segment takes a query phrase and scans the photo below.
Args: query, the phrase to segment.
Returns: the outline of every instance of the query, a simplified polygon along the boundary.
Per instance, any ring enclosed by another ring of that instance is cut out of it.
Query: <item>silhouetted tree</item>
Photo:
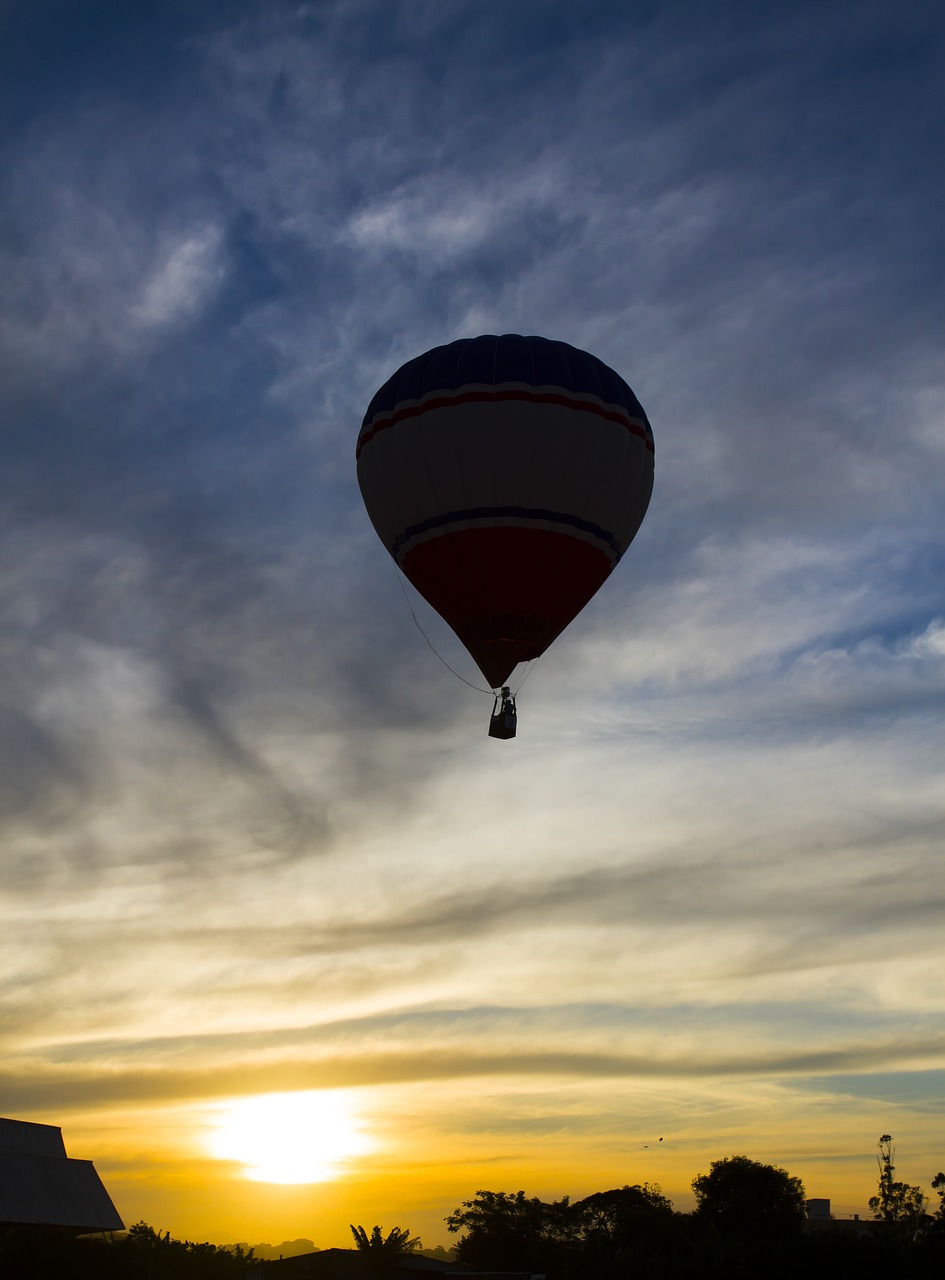
[[[890,1134],[885,1134],[880,1137],[878,1144],[880,1151],[876,1161],[880,1171],[877,1194],[869,1199],[869,1207],[877,1220],[914,1226],[923,1219],[927,1198],[919,1187],[906,1184],[893,1178],[895,1167],[893,1162],[895,1153]]]
[[[939,1198],[939,1205],[935,1215],[938,1218],[945,1219],[945,1172],[939,1171],[932,1180],[931,1186],[937,1191]]]
[[[778,1168],[738,1156],[713,1162],[709,1172],[693,1182],[700,1208],[694,1213],[677,1214],[657,1186],[646,1184],[597,1193],[572,1205],[567,1198],[550,1203],[518,1193],[480,1191],[445,1220],[452,1233],[463,1232],[458,1248],[459,1260],[483,1270],[514,1270],[545,1273],[549,1280],[625,1280],[640,1276],[663,1280],[796,1280],[800,1276],[846,1280],[874,1275],[904,1280],[937,1280],[945,1274],[945,1215],[924,1219],[918,1230],[845,1230],[840,1222],[823,1232],[798,1230],[806,1211],[802,1181]],[[944,1173],[932,1184],[945,1195]]]
[[[931,1185],[938,1193],[939,1203],[934,1215],[925,1220],[925,1229],[921,1234],[921,1252],[924,1256],[929,1273],[938,1275],[945,1274],[945,1173],[939,1171],[932,1180]]]
[[[662,1189],[656,1184],[643,1183],[593,1194],[574,1204],[573,1208],[578,1220],[578,1227],[582,1238],[588,1242],[595,1242],[614,1250],[633,1238],[656,1221],[664,1222],[673,1215],[672,1203],[662,1193]]]
[[[736,1230],[747,1233],[788,1230],[798,1227],[806,1215],[806,1193],[801,1180],[780,1168],[755,1161],[743,1156],[732,1156],[711,1163],[709,1173],[698,1176],[691,1182],[697,1203],[696,1215],[711,1221],[724,1230]]]
[[[467,1201],[445,1219],[450,1233],[464,1232],[455,1248],[459,1260],[474,1267],[486,1269],[537,1270],[552,1274],[564,1271],[567,1255],[572,1251],[577,1239],[577,1218],[567,1196],[559,1201],[547,1203],[537,1198],[526,1198],[524,1191],[510,1193],[479,1190],[473,1200]]]
[[[363,1226],[349,1224],[358,1250],[385,1258],[396,1258],[415,1251],[422,1245],[419,1237],[411,1237],[408,1228],[393,1228],[385,1237],[380,1226],[374,1225],[369,1237]]]
[[[635,1268],[648,1268],[654,1254],[661,1254],[672,1232],[674,1214],[672,1206],[658,1185],[643,1183],[593,1194],[573,1205],[580,1245],[580,1265],[573,1268],[576,1275],[609,1275],[632,1259]]]
[[[232,1276],[243,1277],[247,1262],[252,1259],[252,1250],[247,1254],[241,1248],[225,1249],[212,1244],[178,1240],[171,1237],[170,1232],[161,1233],[143,1221],[134,1224],[124,1238],[120,1238],[113,1247],[118,1257],[132,1264],[126,1274],[173,1279],[214,1280]]]

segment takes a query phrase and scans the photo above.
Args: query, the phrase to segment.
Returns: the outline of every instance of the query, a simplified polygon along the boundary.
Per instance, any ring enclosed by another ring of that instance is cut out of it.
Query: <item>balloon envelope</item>
[[[463,339],[433,349],[403,365],[376,393],[365,414],[357,446],[358,479],[366,509],[381,539],[405,575],[459,636],[493,689],[504,684],[517,664],[538,657],[595,593],[626,551],[646,512],[653,484],[653,436],[647,417],[628,384],[599,359],[563,342],[511,334]]]

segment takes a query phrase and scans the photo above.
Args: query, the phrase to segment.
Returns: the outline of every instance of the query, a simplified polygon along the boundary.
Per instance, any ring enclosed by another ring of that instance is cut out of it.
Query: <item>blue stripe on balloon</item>
[[[407,528],[395,539],[389,550],[396,560],[402,547],[414,538],[438,528],[462,521],[520,518],[565,525],[590,534],[610,548],[615,554],[618,562],[622,554],[622,548],[614,535],[594,523],[567,513],[513,506],[503,507],[480,507],[448,513],[430,518]]]
[[[366,427],[378,414],[392,411],[404,401],[419,400],[431,391],[449,391],[473,383],[493,386],[509,381],[535,386],[560,386],[565,394],[590,394],[602,398],[604,402],[621,405],[631,417],[639,419],[649,427],[645,414],[632,390],[620,375],[596,357],[566,343],[537,336],[506,334],[463,339],[435,348],[409,361],[381,386],[370,403],[362,425]]]

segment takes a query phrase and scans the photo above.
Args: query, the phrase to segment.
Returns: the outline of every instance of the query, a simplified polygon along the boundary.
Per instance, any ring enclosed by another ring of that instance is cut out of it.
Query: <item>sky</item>
[[[571,1198],[647,1179],[688,1210],[693,1178],[732,1153],[783,1166],[839,1213],[867,1213],[879,1134],[895,1136],[898,1176],[925,1188],[945,1161],[943,900],[945,624],[941,5],[935,0],[792,0],[789,4],[524,0],[129,3],[4,0],[0,116],[0,654],[0,1114],[62,1126],[69,1155],[93,1160],[122,1216],[189,1239],[350,1243],[348,1222],[408,1227],[429,1245],[450,1243],[442,1218],[481,1188]],[[630,382],[654,426],[657,477],[648,516],[628,555],[589,606],[527,675],[514,742],[486,737],[491,700],[450,673],[423,638],[471,684],[479,675],[457,640],[399,578],[365,515],[354,473],[355,440],[370,397],[402,362],[443,341],[503,331],[546,335],[593,352]]]

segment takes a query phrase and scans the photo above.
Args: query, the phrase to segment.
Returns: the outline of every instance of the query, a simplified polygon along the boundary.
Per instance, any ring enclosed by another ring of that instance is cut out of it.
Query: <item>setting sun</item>
[[[231,1101],[215,1109],[207,1145],[211,1155],[218,1159],[237,1162],[243,1166],[243,1176],[249,1180],[285,1184],[315,1183],[333,1179],[348,1160],[372,1150],[375,1144],[364,1131],[363,1122],[354,1113],[348,1098],[341,1093],[309,1091],[262,1095]]]

